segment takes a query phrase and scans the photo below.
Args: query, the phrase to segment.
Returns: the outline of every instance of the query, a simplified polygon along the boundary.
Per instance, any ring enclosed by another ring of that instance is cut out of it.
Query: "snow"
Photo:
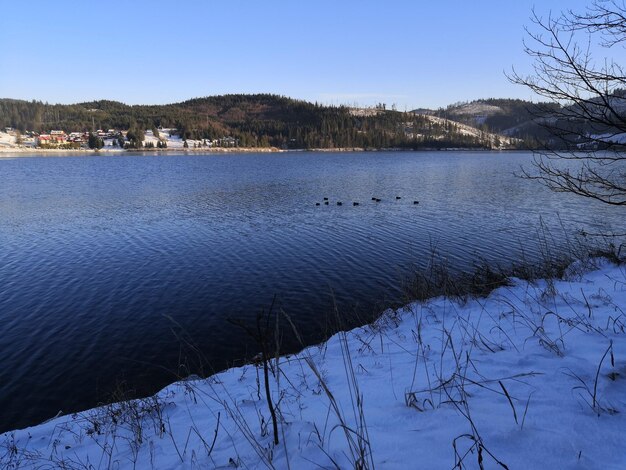
[[[16,145],[16,138],[15,136],[5,132],[0,132],[0,147],[12,147]]]
[[[502,135],[482,131],[474,127],[458,122],[449,120],[435,116],[430,116],[424,115],[427,119],[436,124],[443,126],[449,123],[453,125],[460,134],[472,137],[489,139],[489,140],[493,146],[499,139],[500,143],[500,146],[505,145],[512,145],[515,141],[519,142],[519,139],[515,139]]]
[[[588,137],[595,142],[602,142],[612,144],[626,144],[626,133],[620,133],[616,132],[614,133],[610,133],[591,135]]]
[[[108,151],[114,150],[118,150],[120,151],[123,150],[119,148],[117,139],[109,138],[105,138],[103,139],[104,145],[103,149],[104,149]]]
[[[146,130],[144,144],[151,142],[156,147],[158,140],[165,140],[167,144],[167,149],[184,150],[184,140],[178,135],[174,133],[178,130],[171,128],[164,128],[159,131],[159,138],[156,138],[153,134],[152,130]],[[188,149],[193,149],[195,143],[198,147],[203,142],[200,140],[187,139]]]
[[[5,152],[12,151],[15,149],[31,149],[35,147],[36,143],[35,138],[24,135],[21,136],[21,143],[19,146],[17,143],[17,134],[14,132],[7,133],[7,132],[0,131],[0,152]]]
[[[454,107],[449,110],[456,115],[483,115],[488,116],[500,113],[503,111],[500,107],[479,102],[473,102]]]
[[[144,145],[148,143],[152,143],[156,148],[156,146],[160,139],[154,136],[153,131],[151,130],[146,130],[144,133],[145,136],[143,141]]]
[[[205,379],[190,379],[172,384],[153,397],[59,417],[38,426],[0,435],[0,466],[15,468],[136,468],[354,468],[359,455],[364,455],[366,469],[453,468],[461,458],[463,467],[472,468],[501,468],[495,459],[510,468],[609,469],[626,468],[626,269],[602,259],[572,265],[563,280],[545,280],[532,283],[514,279],[485,298],[456,300],[439,297],[384,313],[376,323],[332,336],[327,342],[271,362],[270,385],[279,420],[279,444],[274,446],[271,419],[265,397],[262,367],[254,364],[228,370]]]
[[[350,115],[358,117],[369,117],[376,116],[385,112],[378,108],[371,108],[373,107],[366,108],[362,108],[354,107],[349,109]]]
[[[176,129],[163,129],[158,132],[160,132],[160,136],[166,139],[168,149],[184,149],[184,140],[178,135],[172,133],[176,131]]]

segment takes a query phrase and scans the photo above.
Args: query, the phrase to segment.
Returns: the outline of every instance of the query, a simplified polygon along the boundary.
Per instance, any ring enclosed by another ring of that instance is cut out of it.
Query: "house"
[[[62,130],[51,130],[49,135],[50,137],[51,142],[58,143],[62,143],[60,144],[67,142],[67,134]]]
[[[48,134],[40,134],[37,138],[37,145],[40,146],[46,146],[51,144],[51,136]]]
[[[80,143],[89,141],[88,140],[88,133],[74,132],[73,132],[69,134],[68,139],[69,142],[76,142]]]
[[[220,139],[219,140],[219,145],[222,147],[234,147],[238,145],[238,140],[232,137],[224,137]]]
[[[38,146],[54,146],[54,147],[66,144],[68,143],[68,135],[64,131],[60,130],[51,130],[49,134],[42,134],[38,136],[36,142]]]

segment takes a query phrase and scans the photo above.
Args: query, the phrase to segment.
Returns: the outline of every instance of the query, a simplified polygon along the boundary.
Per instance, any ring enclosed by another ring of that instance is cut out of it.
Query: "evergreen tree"
[[[95,134],[91,133],[89,133],[88,144],[89,148],[92,149],[100,149],[104,147],[104,143],[103,139],[102,139]]]

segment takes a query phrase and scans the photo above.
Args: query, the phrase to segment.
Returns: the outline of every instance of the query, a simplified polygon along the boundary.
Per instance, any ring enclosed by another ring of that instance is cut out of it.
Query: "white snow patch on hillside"
[[[514,144],[515,142],[519,142],[519,139],[512,138],[507,136],[482,131],[474,127],[455,121],[448,120],[440,117],[428,115],[423,116],[432,122],[443,126],[448,123],[454,126],[460,134],[464,135],[488,140],[493,147],[497,147],[497,143],[499,142],[500,146],[509,146]]]
[[[456,115],[481,115],[488,116],[496,114],[502,112],[502,109],[500,107],[479,102],[472,102],[450,109],[451,112]]]
[[[21,142],[18,146],[17,139],[17,133],[13,132],[9,133],[0,131],[0,150],[8,151],[11,149],[33,149],[36,145],[36,140],[34,137],[26,135],[20,135]]]
[[[278,418],[279,444],[274,446],[271,419],[264,391],[263,368],[253,365],[230,369],[209,378],[176,382],[151,398],[104,407],[54,419],[41,425],[0,435],[0,465],[4,468],[251,468],[304,469],[327,468],[355,468],[355,460],[364,459],[361,468],[408,469],[451,469],[462,460],[462,468],[494,468],[507,468],[586,469],[626,469],[626,269],[600,260],[591,273],[574,264],[564,280],[528,282],[515,281],[512,287],[501,287],[486,298],[459,303],[442,297],[386,313],[374,324],[336,335],[322,345],[307,348],[299,354],[271,361],[270,387]]]
[[[159,133],[159,138],[157,138],[154,134],[152,130],[146,130],[144,133],[144,142],[143,140],[144,145],[148,143],[152,143],[156,148],[156,146],[160,139],[161,135]]]
[[[156,138],[151,130],[146,130],[144,144],[148,142],[152,142],[156,148],[158,139],[164,140],[167,144],[168,149],[184,149],[184,140],[180,136],[176,134],[177,130],[172,128],[165,128],[159,130],[159,139]],[[187,139],[188,148],[193,148],[194,144],[199,146],[203,142],[200,140]]]
[[[7,147],[11,147],[16,146],[16,138],[15,136],[5,132],[0,132],[0,146]]]
[[[589,138],[596,142],[601,142],[613,144],[626,144],[626,133],[606,133],[602,134],[590,135]]]

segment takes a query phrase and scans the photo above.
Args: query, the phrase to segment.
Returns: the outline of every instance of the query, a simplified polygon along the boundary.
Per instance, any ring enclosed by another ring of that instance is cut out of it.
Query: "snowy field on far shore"
[[[337,468],[436,469],[469,468],[626,469],[626,268],[598,259],[589,263],[572,265],[563,280],[528,282],[513,279],[511,286],[498,288],[488,298],[460,301],[438,298],[384,313],[377,323],[334,335],[328,342],[302,350],[299,354],[270,360],[269,385],[277,419],[278,444],[274,444],[272,417],[267,402],[262,364],[234,368],[205,379],[190,379],[170,385],[151,398],[111,405],[59,418],[31,428],[0,435],[0,468],[92,468],[97,469],[154,468],[254,468],[301,469]]]

